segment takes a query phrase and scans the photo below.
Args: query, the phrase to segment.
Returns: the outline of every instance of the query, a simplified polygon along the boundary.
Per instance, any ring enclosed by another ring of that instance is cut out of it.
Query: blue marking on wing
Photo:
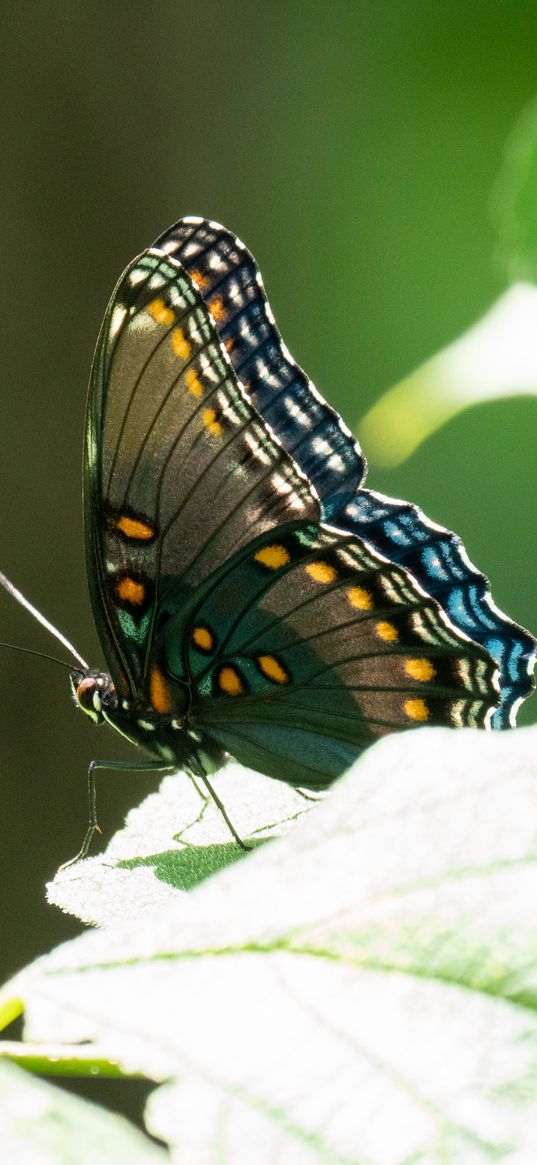
[[[429,520],[417,506],[381,495],[369,490],[359,489],[350,503],[331,519],[335,525],[356,533],[391,561],[406,567],[422,588],[439,602],[457,629],[485,647],[500,668],[501,704],[493,716],[492,725],[495,729],[513,725],[518,703],[532,692],[536,647],[534,637],[499,610],[491,598],[488,579],[470,561],[460,538]]]
[[[323,499],[323,513],[328,518],[350,500],[365,477],[366,463],[358,444],[337,413],[320,395],[310,380],[285,348],[270,310],[257,265],[251,254],[235,236],[217,224],[197,219],[184,219],[164,233],[153,245],[179,261],[199,288],[213,313],[215,326],[236,372],[256,408]]]

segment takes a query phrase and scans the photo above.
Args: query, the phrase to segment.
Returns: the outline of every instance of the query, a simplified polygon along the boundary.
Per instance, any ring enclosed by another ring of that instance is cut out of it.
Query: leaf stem
[[[10,996],[5,992],[0,994],[0,1031],[3,1031],[11,1023],[22,1015],[24,1011],[24,1002],[22,998],[16,995]]]
[[[126,1070],[116,1061],[109,1059],[104,1053],[100,1054],[94,1045],[76,1047],[71,1054],[66,1054],[65,1045],[44,1044],[40,1045],[15,1041],[0,1041],[0,1058],[12,1061],[38,1075],[102,1078],[144,1078],[144,1073]]]

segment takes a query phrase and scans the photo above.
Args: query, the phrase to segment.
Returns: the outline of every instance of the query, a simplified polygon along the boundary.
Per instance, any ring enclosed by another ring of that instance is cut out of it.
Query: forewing
[[[324,503],[323,516],[329,521],[333,512],[349,501],[365,476],[366,463],[358,443],[335,410],[326,402],[284,345],[266,297],[260,272],[253,256],[238,238],[217,223],[197,218],[184,218],[166,231],[154,244],[155,248],[174,256],[183,264],[207,303],[237,375],[246,388],[250,399],[317,490]]]
[[[314,492],[245,396],[215,332],[206,304],[177,261],[150,249],[133,262],[123,274],[112,297],[97,346],[89,392],[86,429],[85,493],[87,564],[95,616],[110,669],[124,694],[140,694],[151,656],[153,636],[164,608],[169,611],[171,593],[175,610],[247,541],[275,525],[298,519],[318,520],[319,508]]]

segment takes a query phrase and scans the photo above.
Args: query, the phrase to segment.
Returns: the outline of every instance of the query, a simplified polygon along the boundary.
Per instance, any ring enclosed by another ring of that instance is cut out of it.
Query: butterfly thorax
[[[80,679],[72,680],[73,695],[78,706],[97,725],[107,723],[128,740],[143,748],[164,763],[184,768],[194,774],[213,770],[222,764],[226,754],[221,747],[191,724],[188,716],[166,715],[156,712],[143,700],[120,700],[111,676],[107,673],[91,669]]]

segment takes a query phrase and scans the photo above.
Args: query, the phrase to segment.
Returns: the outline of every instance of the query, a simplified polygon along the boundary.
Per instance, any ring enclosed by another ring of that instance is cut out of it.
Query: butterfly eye
[[[106,697],[111,694],[113,686],[110,682],[110,678],[103,673],[86,675],[76,686],[74,691],[76,703],[97,725],[103,723],[103,702],[106,702]]]

